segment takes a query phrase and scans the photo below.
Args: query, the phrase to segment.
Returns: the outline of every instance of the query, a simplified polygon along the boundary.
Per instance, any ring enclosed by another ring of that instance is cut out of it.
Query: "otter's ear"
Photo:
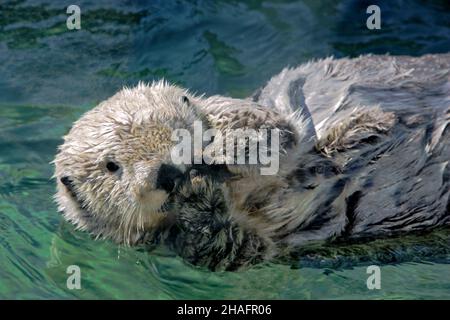
[[[70,193],[74,194],[74,183],[72,178],[68,176],[64,176],[60,178],[60,182],[65,186]]]

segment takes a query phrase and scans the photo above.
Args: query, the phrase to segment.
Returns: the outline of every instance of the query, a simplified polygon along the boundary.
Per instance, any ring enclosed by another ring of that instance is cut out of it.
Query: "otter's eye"
[[[186,96],[182,96],[181,99],[182,103],[187,104],[185,105],[190,105],[190,101],[188,97]]]
[[[106,168],[111,172],[116,172],[120,167],[115,163],[110,161],[106,164]]]

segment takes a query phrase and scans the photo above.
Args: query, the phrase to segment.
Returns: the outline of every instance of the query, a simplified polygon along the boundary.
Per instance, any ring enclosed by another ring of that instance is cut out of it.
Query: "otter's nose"
[[[156,184],[156,188],[164,190],[169,193],[173,191],[177,185],[181,182],[184,176],[181,170],[172,165],[162,164],[158,172]]]

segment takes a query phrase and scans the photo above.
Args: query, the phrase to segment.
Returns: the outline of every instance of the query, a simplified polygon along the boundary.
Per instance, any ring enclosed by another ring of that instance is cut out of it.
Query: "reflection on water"
[[[187,266],[170,252],[159,249],[151,254],[135,249],[119,248],[111,243],[93,240],[63,223],[52,201],[54,190],[51,162],[62,136],[82,113],[123,86],[136,84],[140,80],[149,81],[163,77],[199,92],[227,94],[239,97],[247,96],[287,65],[293,66],[311,59],[328,56],[355,56],[366,52],[416,55],[450,51],[450,6],[448,1],[398,1],[376,1],[381,8],[382,29],[371,31],[365,28],[365,9],[372,1],[253,0],[245,1],[153,1],[149,4],[133,1],[84,0],[75,2],[81,7],[82,27],[81,31],[68,31],[65,25],[66,9],[62,4],[33,0],[3,0],[0,6],[0,298],[313,298],[450,298],[449,265],[442,261],[405,263],[382,266],[382,291],[368,291],[366,286],[365,266],[341,269],[325,264],[322,268],[294,267],[272,264],[237,273],[212,273]],[[69,291],[66,287],[66,267],[72,264],[80,265],[82,272],[82,290]]]

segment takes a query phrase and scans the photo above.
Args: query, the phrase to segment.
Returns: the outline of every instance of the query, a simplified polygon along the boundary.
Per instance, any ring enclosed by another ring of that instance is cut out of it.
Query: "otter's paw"
[[[215,129],[221,133],[221,138],[216,138],[211,146],[211,150],[227,150],[227,152],[213,156],[216,163],[227,163],[229,169],[232,173],[247,176],[255,174],[260,174],[259,168],[268,163],[260,164],[262,155],[271,159],[280,159],[282,161],[295,153],[296,148],[299,141],[299,136],[293,124],[284,116],[264,107],[252,105],[234,109],[228,109],[220,113],[209,119]],[[233,146],[232,152],[228,155],[229,144]]]
[[[175,211],[177,215],[173,240],[171,244],[173,248],[182,258],[195,265],[204,266],[211,270],[234,270],[263,261],[267,252],[268,244],[261,238],[255,234],[246,230],[233,220],[230,214],[225,196],[224,186],[204,177],[196,176],[180,190],[176,200]]]
[[[373,143],[378,141],[384,136],[386,136],[397,120],[395,114],[391,112],[385,112],[380,109],[376,109],[368,111],[360,111],[356,112],[347,120],[332,127],[327,131],[323,138],[319,140],[315,148],[326,155],[331,155],[337,152],[344,151],[356,147],[365,143]]]

